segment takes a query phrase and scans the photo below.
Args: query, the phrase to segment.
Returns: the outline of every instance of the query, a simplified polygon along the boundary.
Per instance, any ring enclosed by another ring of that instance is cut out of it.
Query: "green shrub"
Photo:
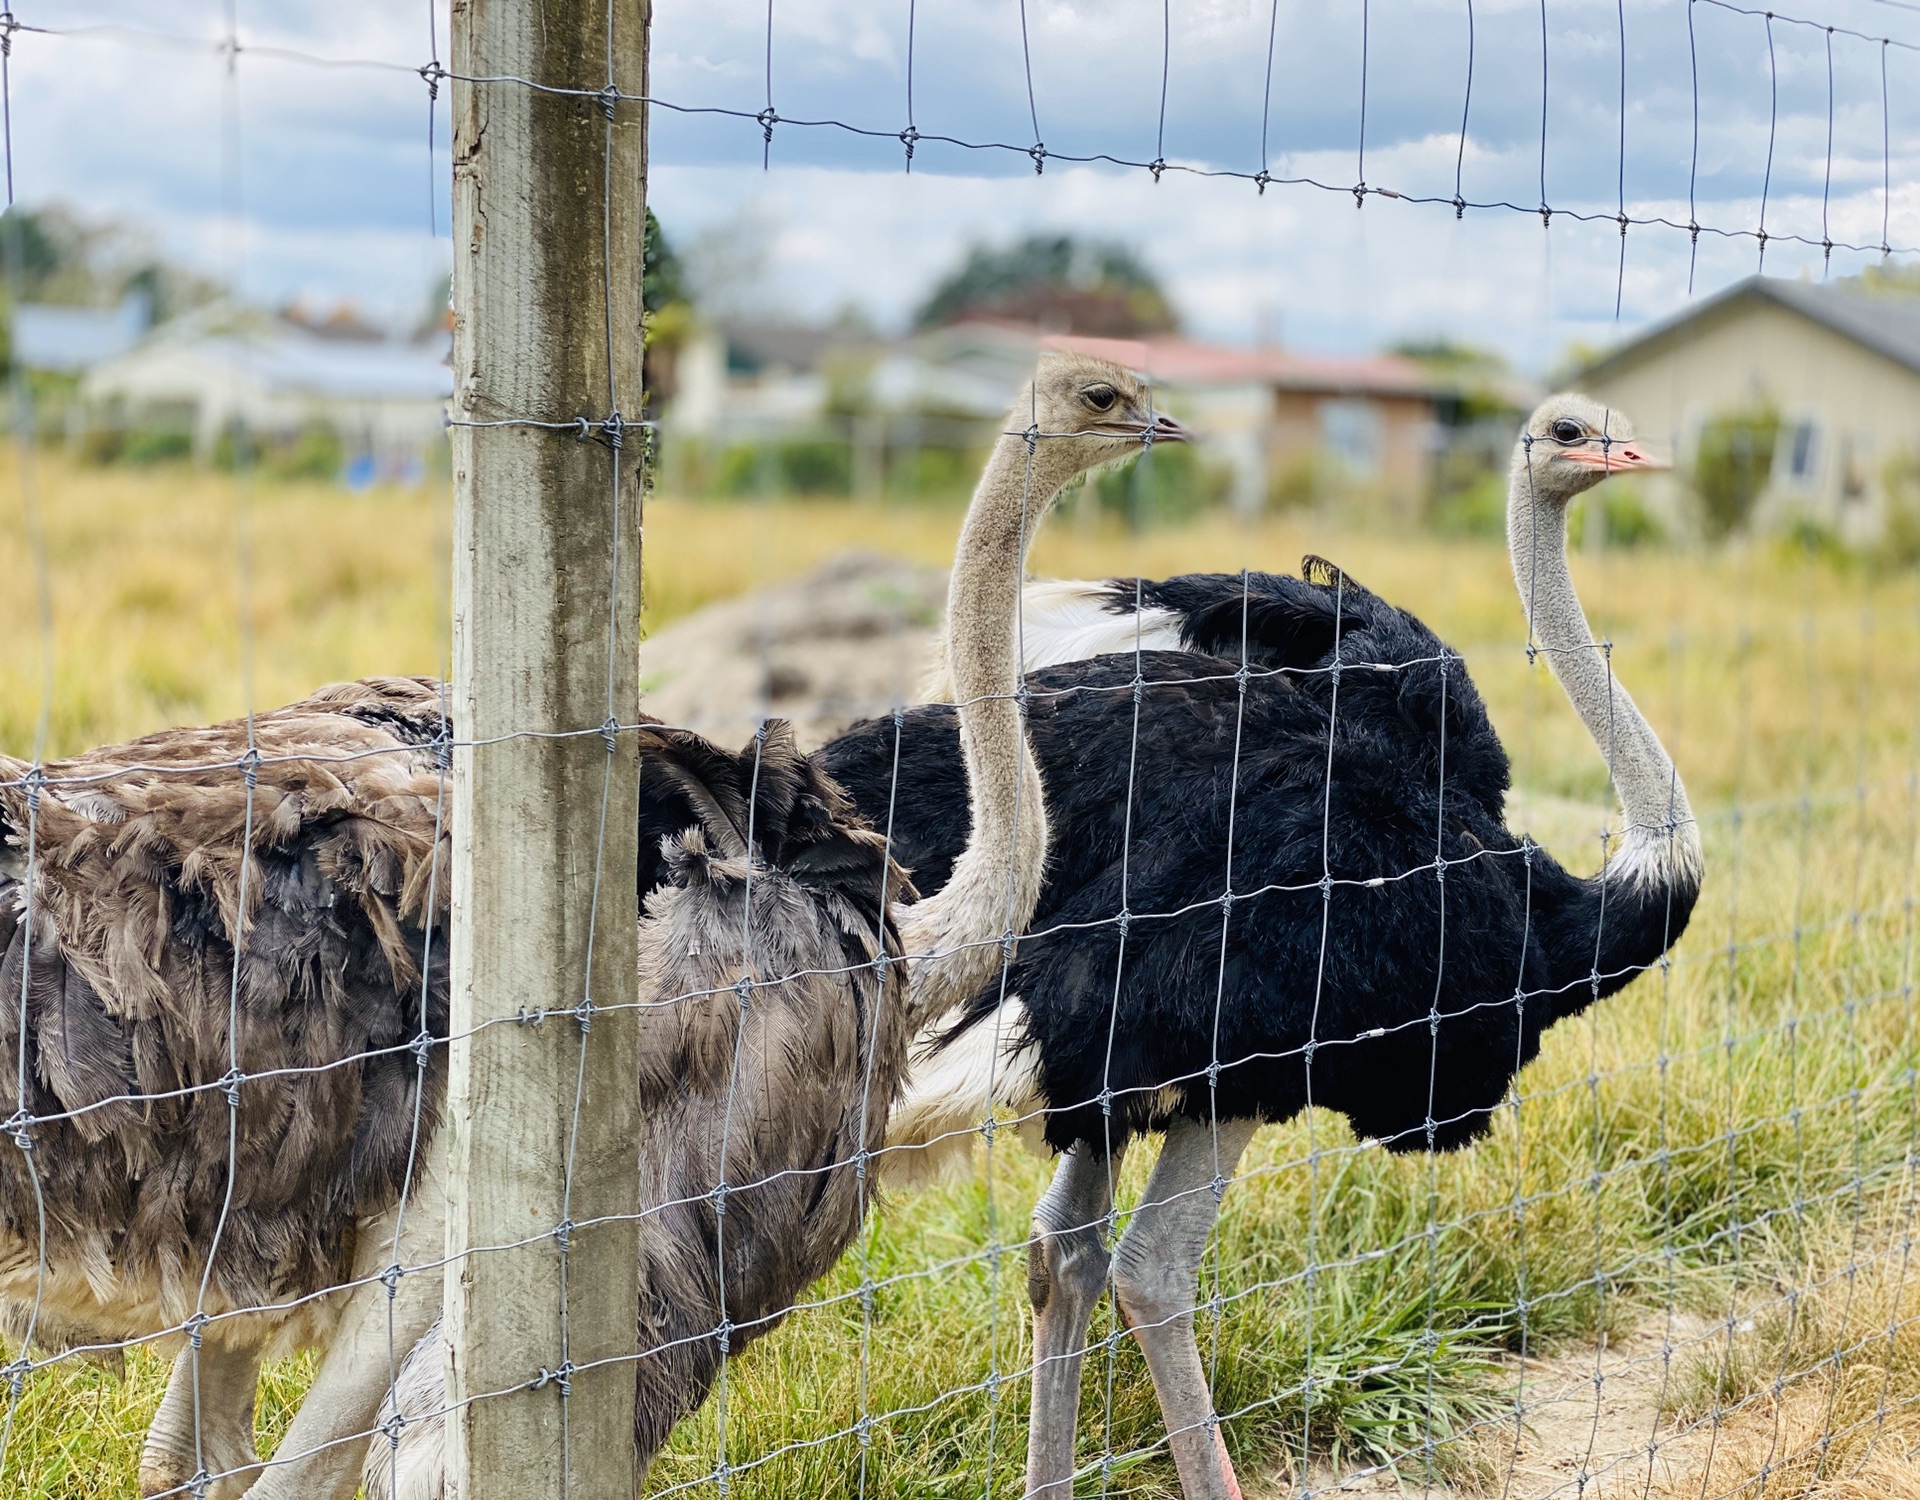
[[[761,493],[848,494],[852,486],[852,457],[850,445],[840,440],[821,438],[801,438],[773,442],[741,444],[729,448],[721,457],[714,489],[727,496]]]
[[[132,466],[144,466],[160,462],[179,460],[192,456],[193,438],[191,432],[176,428],[147,428],[127,433],[117,455],[119,461]]]
[[[1087,490],[1100,510],[1123,517],[1131,529],[1181,522],[1215,505],[1225,498],[1232,478],[1225,470],[1206,463],[1199,454],[1189,447],[1158,445],[1122,466],[1094,474]]]
[[[1724,538],[1748,523],[1754,505],[1768,484],[1781,428],[1780,413],[1770,400],[1762,397],[1747,406],[1715,414],[1702,428],[1692,481],[1700,501],[1704,530],[1714,539]]]
[[[1886,509],[1878,554],[1882,562],[1898,567],[1912,567],[1920,563],[1920,456],[1908,449],[1889,460],[1883,477]]]
[[[1659,543],[1666,539],[1666,530],[1659,517],[1651,511],[1640,488],[1629,480],[1615,479],[1586,495],[1574,509],[1568,523],[1570,546],[1585,545],[1590,520],[1597,514],[1602,524],[1600,540],[1606,547],[1627,549]]]
[[[340,473],[344,457],[344,447],[340,436],[331,424],[316,421],[306,424],[290,443],[273,455],[271,466],[277,475],[289,478],[331,479]]]
[[[1428,512],[1432,530],[1443,536],[1466,537],[1496,537],[1504,534],[1507,502],[1507,481],[1504,475],[1487,471],[1471,483],[1438,496]]]

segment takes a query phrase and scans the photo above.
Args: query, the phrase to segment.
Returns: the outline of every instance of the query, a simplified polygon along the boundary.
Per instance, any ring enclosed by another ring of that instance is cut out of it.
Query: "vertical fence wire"
[[[1891,1311],[1871,1339],[1882,1353],[1867,1456],[1905,1397],[1893,1391],[1920,1166],[1920,1082],[1912,1065],[1915,848],[1920,848],[1920,775],[1915,770],[1909,729],[1904,897],[1874,888],[1887,875],[1876,798],[1886,795],[1869,686],[1883,682],[1897,629],[1877,616],[1873,600],[1860,607],[1852,693],[1823,682],[1839,672],[1839,648],[1823,631],[1826,605],[1810,559],[1798,642],[1804,688],[1804,754],[1797,794],[1783,803],[1751,762],[1757,653],[1781,651],[1778,624],[1755,624],[1750,589],[1735,639],[1733,788],[1723,813],[1715,813],[1715,879],[1725,916],[1710,949],[1698,942],[1644,983],[1654,1009],[1655,1054],[1625,1064],[1611,1058],[1605,1007],[1594,1005],[1585,1024],[1586,1071],[1571,1083],[1589,1140],[1582,1173],[1538,1185],[1530,1180],[1533,1119],[1546,1097],[1517,1081],[1495,1113],[1514,1150],[1510,1196],[1503,1180],[1498,1201],[1486,1212],[1511,1224],[1513,1304],[1497,1311],[1509,1321],[1510,1362],[1501,1366],[1513,1400],[1482,1423],[1506,1457],[1503,1492],[1517,1495],[1516,1480],[1530,1416],[1529,1390],[1546,1385],[1528,1366],[1538,1352],[1540,1310],[1530,1259],[1536,1207],[1547,1196],[1580,1214],[1593,1240],[1590,1269],[1573,1286],[1591,1310],[1581,1314],[1602,1335],[1649,1289],[1660,1330],[1657,1361],[1661,1403],[1677,1380],[1682,1348],[1714,1365],[1710,1409],[1696,1424],[1706,1435],[1705,1495],[1722,1429],[1771,1403],[1766,1474],[1806,1457],[1787,1424],[1786,1398],[1799,1382],[1825,1380],[1817,1466],[1847,1431],[1839,1396],[1849,1361],[1863,1353],[1855,1312],[1881,1285],[1892,1285]],[[1314,1493],[1316,1465],[1327,1460],[1335,1383],[1348,1378],[1329,1285],[1351,1267],[1328,1251],[1343,1204],[1338,1193],[1348,1162],[1370,1148],[1326,1140],[1316,1081],[1316,1053],[1356,1037],[1322,1035],[1335,901],[1345,899],[1356,872],[1336,868],[1334,802],[1343,673],[1372,667],[1343,657],[1343,626],[1349,609],[1349,578],[1333,572],[1333,631],[1321,792],[1319,880],[1293,894],[1318,895],[1320,944],[1305,1045],[1299,1050],[1308,1108],[1298,1133],[1305,1150],[1288,1160],[1236,1164],[1222,1141],[1221,1073],[1246,1060],[1222,1055],[1222,1015],[1235,925],[1254,920],[1258,908],[1241,886],[1260,877],[1237,869],[1238,820],[1243,815],[1243,736],[1250,693],[1270,689],[1250,652],[1252,574],[1238,573],[1239,650],[1194,669],[1236,684],[1230,769],[1219,789],[1226,802],[1221,888],[1192,894],[1195,904],[1219,903],[1218,951],[1205,1082],[1216,1207],[1229,1184],[1299,1175],[1307,1205],[1298,1264],[1281,1276],[1229,1266],[1219,1237],[1194,1289],[1194,1323],[1203,1308],[1209,1328],[1209,1383],[1220,1379],[1231,1316],[1239,1300],[1253,1295],[1292,1298],[1302,1309],[1303,1374],[1291,1390],[1263,1392],[1259,1400],[1289,1406],[1275,1419],[1303,1497]],[[981,1465],[987,1500],[1001,1483],[1000,1429],[1018,1419],[1008,1388],[1026,1373],[1001,1302],[1005,1254],[1036,1242],[1002,1235],[1008,1178],[989,1081],[989,1113],[980,1121],[984,1239],[958,1256],[909,1272],[877,1272],[878,1226],[870,1220],[855,1242],[857,1283],[847,1292],[813,1291],[797,1310],[801,1315],[845,1305],[855,1328],[851,1414],[835,1413],[828,1434],[857,1444],[855,1484],[861,1497],[886,1490],[896,1480],[875,1439],[904,1416],[876,1400],[876,1365],[889,1357],[876,1300],[886,1282],[977,1274],[985,1279],[985,1374],[974,1393],[985,1398],[985,1453],[964,1455],[963,1466]],[[1413,869],[1382,872],[1393,881],[1432,878],[1437,921],[1431,994],[1423,1018],[1429,1033],[1419,1225],[1393,1250],[1424,1260],[1419,1334],[1404,1362],[1426,1397],[1415,1435],[1383,1463],[1398,1463],[1430,1492],[1444,1482],[1446,1465],[1467,1439],[1442,1417],[1449,1325],[1454,1312],[1442,1305],[1442,1247],[1469,1228],[1469,1210],[1455,1213],[1444,1196],[1448,1179],[1436,1148],[1441,1128],[1443,1030],[1458,1018],[1447,1010],[1450,957],[1449,874],[1466,861],[1451,857],[1448,722],[1451,695],[1467,689],[1464,659],[1442,647],[1437,662],[1439,732],[1434,787],[1433,861]],[[613,550],[604,640],[609,657],[604,723],[561,732],[603,734],[607,748],[591,894],[585,915],[588,948],[577,1011],[578,1056],[553,1270],[562,1290],[557,1367],[562,1492],[573,1482],[575,1443],[568,1422],[573,1335],[565,1294],[591,1019],[598,1008],[591,982],[595,935],[614,915],[615,895],[601,888],[616,749],[633,726],[621,723],[614,660],[634,631],[618,617],[621,431],[637,427],[620,416],[622,401],[642,399],[617,387],[613,320],[615,246],[611,211],[616,113],[634,102],[622,95],[614,71],[614,6],[609,5],[606,85],[577,91],[605,101],[601,294],[605,298],[608,387],[606,417],[580,420],[607,443],[612,477]],[[251,565],[246,472],[254,449],[243,419],[234,424],[238,598],[247,749],[229,768],[244,784],[224,1044],[228,1069],[202,1091],[220,1094],[226,1108],[226,1194],[205,1245],[192,1316],[180,1328],[192,1352],[196,1471],[190,1492],[202,1494],[222,1476],[208,1467],[213,1446],[200,1430],[202,1341],[215,1309],[216,1263],[226,1245],[248,1111],[241,1108],[243,1088],[278,1086],[245,1073],[241,987],[245,967],[264,958],[250,947],[252,905],[263,880],[253,847],[258,836],[256,781],[267,755],[255,731]],[[1169,686],[1149,673],[1145,585],[1135,584],[1130,704],[1115,694],[1112,712],[1130,714],[1125,799],[1120,811],[1118,908],[1098,922],[1113,934],[1113,969],[1100,1097],[1092,1101],[1049,1100],[1049,1109],[1097,1103],[1105,1132],[1106,1210],[1099,1221],[1077,1227],[1097,1235],[1107,1253],[1123,1247],[1140,1214],[1167,1206],[1146,1194],[1124,1211],[1116,1203],[1125,1139],[1133,1133],[1138,1100],[1121,1099],[1115,1067],[1122,1026],[1136,1024],[1140,1004],[1132,995],[1145,923],[1168,919],[1169,912],[1133,911],[1135,862],[1155,832],[1135,826],[1136,798],[1156,767],[1143,763],[1142,717],[1154,695]],[[736,1332],[727,1303],[729,1255],[748,1249],[729,1239],[727,1198],[762,1184],[733,1179],[728,1148],[753,1102],[739,1096],[753,996],[789,978],[767,970],[756,952],[762,759],[772,731],[771,720],[759,718],[747,801],[747,854],[739,941],[742,955],[718,1178],[711,1195],[717,1223],[712,1256],[720,1290],[720,1322],[711,1332],[720,1353],[714,1389],[712,1465],[685,1486],[702,1485],[724,1495],[781,1454],[809,1448],[812,1438],[749,1452],[736,1417],[743,1359],[729,1344]],[[33,404],[17,364],[12,372],[17,453],[42,617],[42,692],[30,769],[21,885],[20,1041],[15,1060],[16,1114],[6,1127],[27,1160],[40,1241],[34,1300],[20,1357],[4,1371],[10,1381],[7,1423],[0,1429],[0,1474],[4,1472],[27,1377],[50,1361],[30,1354],[49,1272],[47,1205],[33,1148],[32,1064],[27,1043],[33,1021],[43,766],[52,711],[52,610],[46,540],[40,529],[31,466]],[[1683,1283],[1689,1268],[1675,1224],[1682,1154],[1724,1156],[1727,1204],[1717,1232],[1724,1313],[1701,1334],[1683,1333]],[[433,1037],[429,1009],[450,726],[443,720],[434,746],[441,796],[434,802],[418,995],[408,989],[418,1031],[407,1040],[416,1079],[401,1204],[402,1222],[426,1144],[423,1111]],[[1108,1286],[1117,1295],[1105,1335],[1085,1334],[1074,1357],[1101,1354],[1098,1458],[1074,1469],[1110,1494],[1130,1463],[1144,1457],[1164,1458],[1167,1433],[1139,1447],[1122,1406],[1129,1365],[1120,1357],[1129,1328],[1118,1306],[1117,1281]],[[226,5],[222,226],[235,237],[244,233],[238,65],[244,46],[231,0]],[[1610,1132],[1611,1087],[1633,1068],[1652,1073],[1655,1120],[1645,1159],[1619,1159]],[[1624,5],[1615,5],[1620,49],[1614,213],[1589,216],[1618,222],[1615,319],[1620,317],[1630,223],[1624,191],[1629,93]],[[1586,1425],[1576,1484],[1580,1489],[1626,1460],[1601,1448],[1601,1413],[1609,1382],[1624,1368],[1598,1338],[1591,1352],[1592,1420]],[[1768,230],[1777,141],[1783,139],[1775,19],[1764,14],[1771,103],[1758,217],[1753,236],[1762,266],[1769,245],[1794,237]],[[1823,270],[1837,247],[1831,236],[1836,89],[1832,27],[1825,28],[1825,151],[1818,240],[1799,237],[1822,252]],[[1794,863],[1786,928],[1767,904],[1772,895],[1749,894],[1761,852],[1789,824]],[[1693,134],[1687,188],[1691,287],[1700,226],[1700,77],[1693,0],[1687,0]],[[1665,1234],[1643,1257],[1609,1218],[1615,1194],[1644,1190],[1659,1202]],[[1509,1015],[1523,1039],[1528,1005],[1544,1003],[1529,986],[1527,946],[1533,936],[1536,845],[1528,839],[1516,853],[1524,863],[1525,918]],[[1770,1386],[1741,1388],[1756,1308],[1776,1302],[1782,1329]],[[1597,1001],[1617,839],[1645,836],[1633,825],[1601,834],[1598,917],[1592,973],[1582,982]],[[1678,1073],[1717,1068],[1723,1129],[1684,1119]],[[1530,579],[1526,653],[1531,667],[1560,653],[1595,651],[1604,665],[1611,705],[1614,688],[1615,643],[1540,638],[1534,630]],[[1539,214],[1544,226],[1561,210],[1548,196],[1548,11],[1540,5]],[[390,1399],[407,1351],[396,1347],[392,1308],[402,1278],[442,1269],[402,1264],[402,1234],[396,1226],[391,1240],[385,1361]],[[1360,108],[1354,193],[1358,205],[1379,188],[1368,188],[1368,96],[1371,7],[1362,5]],[[1437,199],[1463,216],[1464,155],[1470,138],[1476,19],[1467,9],[1469,47],[1451,196]],[[885,859],[896,849],[894,816],[909,791],[902,782],[907,709],[892,708],[892,772],[882,830]],[[876,1081],[877,1034],[870,1025],[860,1068],[859,1155],[854,1165],[863,1203],[869,1190],[868,1098]],[[1008,870],[1008,929],[1003,940],[991,1067],[1003,1065],[1000,1013],[1015,992],[1014,871]],[[1719,643],[1676,627],[1670,647],[1675,726],[1680,723],[1688,664],[1717,651]],[[1890,41],[1878,39],[1883,114],[1882,249],[1891,235]],[[1164,5],[1155,155],[1148,168],[1157,182],[1165,170],[1166,116],[1172,70],[1171,8]],[[1764,1106],[1744,1070],[1756,1049],[1780,1048],[1785,1068],[1786,1096]],[[1253,175],[1262,193],[1274,180],[1268,172],[1278,8],[1272,12],[1263,90],[1259,173]],[[1897,1160],[1867,1109],[1895,1087],[1905,1091],[1905,1141]],[[4,121],[11,212],[12,92],[7,57],[16,31],[11,10],[0,10],[0,116]],[[769,172],[773,126],[773,13],[769,0],[764,38],[764,108],[749,116],[762,130],[762,169]],[[1018,10],[1032,147],[1022,147],[1039,173],[1050,154],[1042,144],[1024,4]],[[886,133],[906,147],[908,170],[924,138],[913,102],[914,9],[907,14],[906,131]],[[1883,1025],[1876,1018],[1892,999],[1902,1007],[1900,1055],[1907,1059],[1896,1078],[1875,1055]],[[1759,1181],[1754,1154],[1772,1131],[1791,1141],[1784,1188]],[[1844,1227],[1845,1261],[1835,1267],[1812,1260],[1815,1228],[1837,1213]],[[434,158],[434,98],[445,74],[438,57],[437,24],[429,7],[428,154]],[[1833,720],[1847,722],[1850,773],[1844,793],[1828,785],[1830,753],[1841,739],[1826,728]],[[1655,1411],[1644,1448],[1648,1484],[1675,1427]],[[412,1417],[398,1413],[375,1433],[397,1475],[402,1442]],[[1717,1024],[1694,1036],[1690,1008],[1717,988]],[[6,277],[13,300],[24,294],[15,232],[7,233]],[[1036,444],[1061,435],[1041,433],[1037,407],[1026,439],[1030,503]],[[1799,1277],[1774,1291],[1768,1257],[1783,1252]],[[1252,1426],[1251,1408],[1223,1415],[1213,1400],[1206,1419],[1210,1435],[1232,1419]],[[1758,993],[1775,958],[1784,955],[1784,979],[1777,995]],[[490,88],[561,87],[542,80],[482,80]],[[1837,1047],[1844,1063],[1824,1072],[1813,1048]],[[1822,1159],[1820,1142],[1845,1137],[1844,1161]],[[1837,1321],[1823,1329],[1816,1320],[1816,1298],[1838,1307]],[[1611,732],[1603,746],[1608,786],[1618,796]],[[1896,974],[1882,949],[1895,929],[1901,934]],[[886,1004],[884,942],[875,985],[876,1004]],[[1676,964],[1690,965],[1685,997],[1676,997]],[[1585,525],[1605,526],[1598,500],[1589,501]],[[653,997],[643,1004],[678,1003],[691,997]],[[936,961],[939,955],[905,955],[906,963]],[[1025,725],[1028,688],[1017,693]],[[1812,1355],[1797,1340],[1811,1338],[1819,1346]],[[430,193],[428,229],[438,231]],[[1197,1080],[1167,1080],[1193,1091]],[[664,1205],[641,1205],[641,1219]]]

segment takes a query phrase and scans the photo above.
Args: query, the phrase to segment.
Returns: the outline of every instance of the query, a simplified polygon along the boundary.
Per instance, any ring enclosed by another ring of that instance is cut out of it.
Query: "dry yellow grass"
[[[1434,1164],[1358,1150],[1330,1120],[1266,1131],[1222,1224],[1227,1283],[1273,1286],[1238,1303],[1221,1330],[1223,1405],[1255,1408],[1229,1435],[1248,1467],[1281,1462],[1302,1426],[1297,1404],[1257,1404],[1300,1376],[1302,1318],[1318,1319],[1315,1359],[1340,1372],[1400,1361],[1385,1387],[1330,1387],[1311,1424],[1357,1451],[1404,1441],[1430,1371],[1470,1414],[1475,1346],[1423,1354],[1424,1323],[1510,1340],[1517,1285],[1528,1287],[1534,1340],[1576,1338],[1673,1302],[1706,1315],[1852,1253],[1846,1184],[1862,1169],[1883,1186],[1914,1138],[1905,1084],[1914,1062],[1912,971],[1916,718],[1920,713],[1920,585],[1761,548],[1713,554],[1615,554],[1575,559],[1577,578],[1620,674],[1673,747],[1707,829],[1710,882],[1675,967],[1555,1034],[1523,1081],[1526,1103],[1483,1147]],[[376,672],[437,672],[445,659],[448,499],[442,490],[347,493],[327,486],[252,486],[203,472],[82,470],[43,454],[35,461],[54,616],[48,754],[288,700],[327,680]],[[1515,760],[1525,825],[1590,868],[1607,805],[1605,770],[1543,666],[1529,664],[1507,562],[1495,544],[1343,530],[1321,518],[1224,519],[1138,536],[1068,513],[1039,539],[1037,571],[1080,575],[1253,567],[1289,570],[1311,549],[1424,616],[1464,654]],[[1018,1256],[996,1278],[983,1272],[900,1284],[882,1299],[874,1409],[929,1407],[878,1431],[872,1496],[976,1493],[986,1464],[1014,1472],[1023,1405],[990,1424],[983,1398],[935,1399],[981,1381],[985,1308],[998,1306],[1001,1369],[1020,1360]],[[955,510],[786,501],[723,504],[652,497],[645,518],[648,622],[803,569],[855,544],[936,562],[951,553]],[[0,1490],[59,1500],[132,1493],[131,1463],[161,1372],[137,1358],[124,1385],[94,1370],[59,1370],[31,1381]],[[843,1428],[855,1397],[858,1321],[844,1306],[801,1316],[739,1364],[733,1401],[734,1459]],[[0,752],[31,755],[42,698],[33,566],[16,457],[0,453]],[[1846,1450],[1876,1489],[1803,1490],[1845,1496],[1898,1493],[1920,1361],[1905,1332],[1834,1374],[1837,1408],[1882,1378],[1896,1408],[1875,1448]],[[982,1243],[979,1185],[890,1210],[868,1250],[876,1269],[899,1274]],[[838,1494],[855,1457],[843,1437],[738,1478],[736,1494]],[[1708,1493],[1733,1490],[1770,1460],[1743,1437],[1771,1396],[1733,1414]],[[1133,1356],[1124,1354],[1114,1428],[1119,1444],[1150,1442],[1156,1423]],[[663,1480],[698,1477],[716,1452],[710,1416],[688,1424],[658,1468]],[[996,1180],[1004,1234],[1023,1217],[1039,1167],[1003,1158]],[[1730,1217],[1787,1227],[1730,1269],[1713,1234]],[[1826,1421],[1818,1373],[1781,1390],[1782,1425]],[[1303,1308],[1301,1225],[1314,1223],[1320,1257],[1348,1259]],[[238,539],[249,538],[252,683],[243,680]],[[1821,1348],[1762,1327],[1773,1360],[1814,1370]],[[1167,1471],[1151,1459],[1128,1474],[1134,1494],[1167,1494]],[[279,1369],[262,1420],[278,1420],[302,1376]],[[1365,1251],[1409,1237],[1417,1250],[1376,1262]],[[1314,1177],[1302,1167],[1310,1138],[1325,1154]],[[1523,1230],[1505,1209],[1519,1193],[1529,1202]],[[854,1286],[851,1265],[827,1289]]]

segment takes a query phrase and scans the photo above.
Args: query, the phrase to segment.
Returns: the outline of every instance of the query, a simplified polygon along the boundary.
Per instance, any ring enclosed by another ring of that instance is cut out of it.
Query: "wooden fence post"
[[[446,1302],[449,1355],[448,1494],[467,1500],[627,1497],[635,1488],[632,1432],[637,1316],[637,1233],[633,1218],[573,1230],[573,1224],[637,1211],[635,860],[639,760],[633,735],[599,732],[610,719],[632,724],[637,707],[641,444],[631,423],[641,408],[645,107],[613,96],[645,94],[649,0],[453,0],[454,464],[454,857]]]

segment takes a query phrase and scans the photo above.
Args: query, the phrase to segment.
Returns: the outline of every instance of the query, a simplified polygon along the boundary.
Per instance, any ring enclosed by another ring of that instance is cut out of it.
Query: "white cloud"
[[[1366,180],[1421,195],[1464,196],[1532,209],[1541,198],[1541,11],[1537,0],[1475,0],[1473,91],[1466,151],[1457,142],[1467,74],[1467,0],[1028,0],[1024,53],[1017,0],[947,0],[914,8],[913,105],[918,129],[1017,148],[983,153],[923,140],[909,178],[896,132],[907,124],[907,0],[775,0],[771,94],[782,117],[845,119],[881,137],[781,123],[762,174],[762,132],[752,120],[655,112],[654,200],[682,246],[753,211],[772,227],[762,301],[808,316],[854,301],[895,323],[970,240],[1047,227],[1126,238],[1146,250],[1198,331],[1238,339],[1277,320],[1289,341],[1355,348],[1402,334],[1451,331],[1544,363],[1568,337],[1612,337],[1616,283],[1626,327],[1663,314],[1700,292],[1752,269],[1754,242],[1635,226],[1621,276],[1617,228],[1519,212],[1425,206],[1275,184],[1261,197],[1248,182],[1050,163],[1034,176],[1027,78],[1047,150],[1253,171],[1265,156],[1273,173],[1349,186],[1359,171],[1362,18],[1366,27]],[[1625,193],[1628,211],[1741,230],[1757,227],[1763,184],[1771,233],[1860,241],[1920,245],[1920,52],[1834,35],[1831,148],[1826,31],[1776,19],[1769,65],[1766,21],[1707,0],[1548,0],[1545,192],[1557,207],[1613,213],[1621,156],[1621,24],[1626,34]],[[429,164],[425,84],[410,72],[429,57],[427,0],[239,0],[244,43],[389,62],[392,69],[324,69],[243,52],[238,77],[245,288],[258,297],[350,295],[387,316],[409,317],[446,256],[446,91]],[[223,155],[229,144],[220,0],[20,0],[21,20],[68,30],[104,23],[124,29],[81,36],[20,35],[14,45],[14,155],[19,195],[139,218],[210,270],[231,262]],[[767,100],[766,0],[659,0],[654,23],[654,92],[677,103],[757,111]],[[1920,41],[1920,19],[1867,0],[1790,0],[1812,21]],[[1775,243],[1768,270],[1821,269],[1819,251]],[[191,48],[141,39],[138,27],[197,39]],[[440,56],[448,56],[444,0],[433,0]]]

